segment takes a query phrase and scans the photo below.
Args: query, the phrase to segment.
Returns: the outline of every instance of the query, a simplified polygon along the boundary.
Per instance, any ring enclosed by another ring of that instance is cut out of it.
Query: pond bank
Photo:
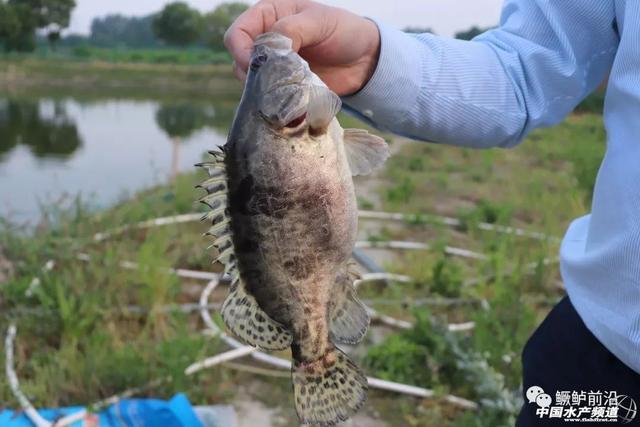
[[[77,62],[28,58],[29,59],[6,60],[0,59],[0,93],[14,94],[19,93],[59,92],[71,95],[75,94],[102,93],[108,90],[115,96],[119,94],[126,97],[147,96],[150,91],[177,92],[194,95],[214,94],[238,94],[243,87],[233,76],[230,65],[192,65],[113,63],[97,61],[87,62]]]

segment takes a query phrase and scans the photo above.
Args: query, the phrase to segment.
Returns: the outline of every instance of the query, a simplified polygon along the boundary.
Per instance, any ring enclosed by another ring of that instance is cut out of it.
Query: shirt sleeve
[[[615,4],[613,0],[507,0],[503,8],[500,26],[469,41],[464,41],[427,34],[413,35],[396,30],[378,22],[381,38],[381,49],[377,68],[369,82],[357,94],[343,98],[345,108],[377,127],[416,139],[477,148],[516,145],[533,128],[553,125],[562,120],[581,100],[601,83],[612,65],[619,40],[615,20]]]

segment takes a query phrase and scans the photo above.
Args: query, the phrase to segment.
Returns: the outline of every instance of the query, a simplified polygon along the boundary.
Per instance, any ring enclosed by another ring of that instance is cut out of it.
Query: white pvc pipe
[[[12,322],[7,330],[5,341],[5,370],[12,393],[18,401],[22,409],[26,415],[36,427],[50,427],[52,424],[41,416],[35,409],[21,390],[19,384],[18,378],[14,368],[14,343],[17,332],[17,326]]]
[[[406,241],[357,241],[355,244],[355,248],[366,249],[364,248],[373,249],[389,249],[412,250],[428,250],[432,248],[429,244],[425,243]],[[473,259],[482,260],[489,259],[486,255],[472,251],[460,248],[445,246],[444,251],[446,254],[456,256]]]
[[[232,360],[245,356],[258,350],[257,348],[249,346],[242,346],[206,359],[202,361],[194,363],[185,369],[185,375],[191,375],[200,370],[207,368]]]
[[[462,222],[456,218],[432,214],[409,214],[384,212],[363,210],[358,210],[358,216],[363,219],[382,220],[388,220],[406,222],[417,220],[425,220],[428,222],[437,223],[453,227],[461,226]],[[94,241],[99,242],[121,233],[130,229],[136,229],[175,224],[199,221],[203,215],[202,213],[191,213],[165,217],[161,217],[141,222],[135,224],[122,226],[102,233],[96,233],[93,237]],[[550,236],[544,233],[522,229],[516,227],[504,226],[482,222],[477,224],[478,228],[484,230],[543,240],[549,239],[555,241],[561,240],[554,236]]]
[[[429,214],[413,214],[393,213],[372,211],[360,210],[358,214],[360,218],[365,219],[384,220],[388,220],[406,222],[410,222],[416,220],[424,220],[428,222],[438,223],[453,227],[461,226],[462,222],[458,219],[444,216]],[[527,237],[542,240],[549,239],[555,241],[561,240],[554,236],[550,236],[540,232],[525,230],[520,228],[505,226],[481,222],[477,224],[477,228],[487,231],[492,231],[505,234],[513,234],[522,237]]]

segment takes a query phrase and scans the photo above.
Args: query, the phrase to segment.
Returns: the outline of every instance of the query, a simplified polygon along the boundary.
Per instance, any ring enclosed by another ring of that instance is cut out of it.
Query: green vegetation
[[[75,0],[9,0],[5,2],[0,2],[0,47],[7,51],[15,50],[20,51],[31,51],[35,46],[36,29],[42,31],[53,46],[60,38],[60,32],[69,25],[71,12],[75,6]]]
[[[223,40],[225,31],[248,7],[246,3],[232,2],[230,3],[222,3],[211,12],[207,13],[204,17],[205,24],[203,38],[205,44],[213,50],[220,51],[225,50]]]
[[[59,55],[49,55],[49,58],[57,58],[80,61],[103,61],[113,63],[136,63],[159,64],[192,65],[219,64],[227,64],[231,62],[230,55],[225,51],[213,51],[201,48],[179,49],[171,49],[167,48],[159,49],[123,49],[91,47],[84,45],[73,48],[65,54]]]
[[[94,18],[91,25],[91,34],[87,41],[84,37],[73,36],[65,38],[66,44],[102,47],[150,48],[155,48],[159,45],[152,28],[152,23],[156,16],[155,14],[142,17],[128,17],[117,14],[113,14],[102,17]]]
[[[171,45],[186,46],[195,42],[200,38],[204,27],[204,23],[200,13],[183,2],[175,2],[167,5],[164,8],[153,20],[152,27],[157,37]]]
[[[412,329],[390,335],[368,349],[364,361],[370,372],[383,378],[431,388],[440,396],[455,394],[481,403],[480,413],[462,412],[443,402],[437,405],[407,406],[387,414],[390,425],[475,427],[512,426],[519,409],[521,372],[520,353],[532,331],[562,294],[557,264],[542,261],[557,257],[558,243],[555,239],[541,240],[478,229],[478,224],[483,223],[542,231],[551,236],[561,236],[570,220],[588,211],[593,183],[604,152],[604,130],[601,116],[590,114],[573,115],[556,128],[534,131],[518,149],[480,151],[405,142],[387,162],[384,181],[379,190],[382,195],[378,209],[408,213],[434,213],[459,219],[458,227],[446,227],[425,216],[409,217],[405,228],[386,227],[369,237],[374,240],[405,240],[430,242],[432,250],[408,252],[388,262],[386,268],[392,272],[408,275],[414,279],[412,284],[381,283],[361,286],[361,297],[386,314],[415,322]],[[447,254],[445,246],[464,248],[486,255],[487,259],[466,259]],[[476,327],[467,332],[451,332],[445,324],[473,321]],[[443,303],[430,305],[424,298]],[[446,304],[452,298],[460,303]]]
[[[157,214],[164,209],[168,213],[182,207],[188,210],[192,208],[193,190],[190,179],[179,179],[169,194],[143,196],[131,209],[121,207],[108,214],[95,215],[85,211],[80,203],[73,212],[49,212],[49,218],[60,225],[38,232],[37,238],[31,238],[3,223],[0,239],[3,243],[3,256],[13,260],[14,273],[3,286],[1,327],[4,332],[10,320],[18,323],[17,352],[24,391],[40,405],[65,405],[94,401],[122,391],[129,387],[145,386],[152,379],[170,379],[156,385],[146,393],[168,396],[177,391],[188,389],[191,397],[201,401],[225,397],[225,373],[186,378],[182,372],[188,364],[219,349],[220,344],[197,333],[197,318],[176,310],[166,311],[162,307],[175,305],[185,298],[177,278],[163,273],[163,269],[179,262],[184,253],[179,254],[172,249],[176,243],[187,244],[179,230],[163,230],[152,235],[111,241],[103,245],[92,244],[82,237],[119,223]],[[138,262],[142,267],[129,271],[117,267],[123,256]],[[208,263],[205,251],[198,251],[197,259],[184,260],[204,268]],[[3,402],[11,402],[12,398],[3,376],[0,395]],[[86,252],[95,259],[92,263],[84,263],[76,258],[80,251]],[[55,259],[55,268],[43,272],[43,263],[48,259]],[[38,277],[41,283],[34,288],[31,284],[34,277]],[[193,246],[199,246],[195,232]],[[213,380],[219,385],[210,387]]]

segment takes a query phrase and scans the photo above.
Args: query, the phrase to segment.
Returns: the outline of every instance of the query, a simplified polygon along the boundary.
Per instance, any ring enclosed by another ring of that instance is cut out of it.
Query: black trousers
[[[587,328],[566,296],[550,313],[528,341],[523,351],[523,394],[525,402],[517,421],[516,427],[585,425],[582,423],[568,422],[564,420],[568,406],[596,406],[599,402],[595,393],[590,403],[588,398],[583,401],[572,392],[587,394],[600,392],[605,393],[616,392],[618,396],[626,395],[635,402],[618,397],[618,414],[616,422],[606,423],[596,422],[595,425],[617,425],[640,426],[640,375],[627,366],[602,345]],[[567,390],[572,398],[563,409],[562,418],[549,417],[545,410],[557,405],[559,399],[567,403]],[[551,405],[547,405],[548,397],[540,397],[538,402],[530,402],[530,398],[534,398],[540,393],[540,389],[532,389],[527,397],[527,389],[538,386],[552,399]],[[579,418],[591,418],[586,413]],[[543,414],[536,413],[541,407]],[[637,403],[637,414],[633,411]]]

